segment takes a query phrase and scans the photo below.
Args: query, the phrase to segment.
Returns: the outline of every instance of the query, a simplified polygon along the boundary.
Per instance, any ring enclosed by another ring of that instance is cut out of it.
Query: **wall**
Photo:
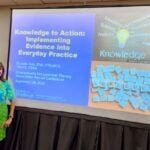
[[[9,36],[10,20],[11,12],[10,8],[7,8],[3,7],[5,8],[0,8],[0,60],[5,66],[6,68],[7,64],[8,53],[9,43]]]

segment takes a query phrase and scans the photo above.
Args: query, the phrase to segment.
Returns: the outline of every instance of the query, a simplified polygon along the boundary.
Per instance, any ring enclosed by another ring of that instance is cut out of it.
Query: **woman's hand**
[[[4,127],[7,128],[8,128],[12,122],[12,118],[10,118],[5,122]]]

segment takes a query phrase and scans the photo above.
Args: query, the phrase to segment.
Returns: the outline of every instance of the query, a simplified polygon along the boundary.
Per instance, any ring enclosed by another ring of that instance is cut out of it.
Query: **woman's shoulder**
[[[10,85],[8,81],[8,80],[5,79],[3,82],[4,85],[9,86]]]

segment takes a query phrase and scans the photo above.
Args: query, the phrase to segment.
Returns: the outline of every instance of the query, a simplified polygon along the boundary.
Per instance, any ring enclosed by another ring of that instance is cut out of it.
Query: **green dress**
[[[0,141],[2,141],[6,136],[6,127],[5,129],[4,124],[8,117],[8,111],[7,107],[6,100],[9,100],[10,101],[14,99],[14,94],[10,85],[6,79],[4,82],[0,82]]]

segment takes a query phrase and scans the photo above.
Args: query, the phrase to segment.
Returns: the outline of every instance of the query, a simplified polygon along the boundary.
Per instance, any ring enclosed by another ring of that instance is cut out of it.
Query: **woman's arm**
[[[9,118],[13,118],[14,114],[15,106],[15,100],[11,100],[13,101],[10,101],[10,109]]]
[[[15,106],[15,100],[11,100],[13,101],[10,101],[10,109],[9,116],[7,120],[4,125],[6,128],[10,126],[11,123],[14,116]]]

